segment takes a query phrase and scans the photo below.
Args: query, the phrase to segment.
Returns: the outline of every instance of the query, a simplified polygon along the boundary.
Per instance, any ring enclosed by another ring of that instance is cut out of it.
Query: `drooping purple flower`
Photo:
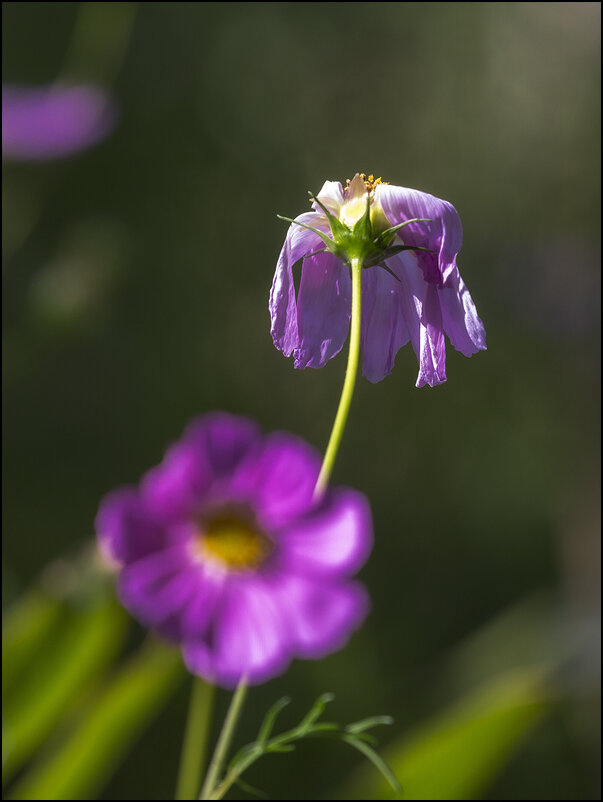
[[[299,215],[291,225],[279,257],[270,296],[271,332],[274,344],[286,356],[293,355],[296,368],[321,367],[341,350],[348,335],[351,307],[351,279],[344,248],[325,247],[324,236],[331,237],[332,232],[327,211],[351,230],[366,213],[372,251],[363,271],[361,337],[363,375],[371,382],[378,382],[391,372],[397,351],[410,341],[420,364],[416,386],[436,385],[446,381],[444,333],[457,351],[469,356],[486,348],[485,330],[456,265],[456,258],[462,243],[462,228],[458,214],[451,204],[426,193],[383,183],[378,179],[357,175],[345,188],[338,182],[326,181],[313,203],[313,210]],[[297,298],[292,269],[299,260],[303,260]],[[313,231],[298,224],[317,229],[323,236]]]
[[[4,158],[16,160],[49,160],[63,157],[87,148],[104,138],[112,129],[116,120],[115,104],[105,90],[93,85],[64,85],[59,84],[37,87],[14,85],[2,85],[2,153]]]
[[[293,657],[318,658],[342,647],[367,614],[368,600],[363,587],[350,578],[366,560],[372,544],[372,524],[368,502],[362,494],[347,488],[329,489],[317,500],[314,490],[320,467],[320,456],[303,441],[285,432],[263,436],[251,420],[215,412],[192,423],[158,466],[146,474],[138,488],[122,488],[108,495],[101,504],[96,523],[102,551],[119,565],[118,591],[123,604],[138,620],[180,644],[186,664],[193,673],[230,688],[243,677],[256,684],[284,671]]]

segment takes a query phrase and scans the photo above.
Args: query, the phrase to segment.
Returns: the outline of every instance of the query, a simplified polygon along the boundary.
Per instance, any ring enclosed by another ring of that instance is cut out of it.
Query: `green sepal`
[[[412,223],[425,222],[432,222],[432,219],[422,218],[414,218],[403,222],[395,226],[389,228],[382,232],[378,237],[373,240],[375,247],[380,248],[387,247],[392,241],[396,232],[400,229]]]
[[[350,234],[350,229],[341,221],[317,198],[309,190],[309,194],[311,201],[317,203],[324,213],[325,213],[335,240],[339,238],[345,237]]]
[[[330,252],[336,253],[337,249],[334,242],[323,232],[311,226],[309,226],[296,220],[276,214],[277,218],[299,226],[316,233],[323,241]]]
[[[354,236],[366,241],[371,241],[373,237],[373,230],[370,215],[370,199],[367,194],[366,208],[365,212],[356,222],[353,228],[353,234]]]
[[[363,267],[366,268],[376,266],[376,265],[383,266],[383,262],[401,252],[410,250],[413,251],[419,251],[431,253],[435,253],[433,250],[419,246],[412,246],[400,245],[386,248],[378,252],[374,252],[364,260]]]
[[[401,279],[386,265],[382,263],[379,264],[374,266],[380,267],[390,274],[394,279],[400,283],[401,283]]]

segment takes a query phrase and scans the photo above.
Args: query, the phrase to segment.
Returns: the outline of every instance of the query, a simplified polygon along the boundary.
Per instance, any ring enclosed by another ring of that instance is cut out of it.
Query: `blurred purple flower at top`
[[[321,463],[319,455],[304,442],[287,433],[273,433],[264,438],[252,420],[215,412],[191,423],[181,440],[168,450],[162,463],[144,477],[139,488],[121,488],[108,495],[101,504],[96,523],[102,551],[120,566],[118,585],[121,602],[138,619],[180,645],[188,669],[212,682],[231,688],[243,677],[256,684],[284,671],[293,657],[319,658],[342,647],[367,614],[368,599],[363,587],[350,579],[367,558],[373,540],[370,508],[364,495],[347,488],[329,488],[319,499],[313,494]]]
[[[90,147],[107,136],[115,125],[117,115],[114,102],[106,91],[93,85],[54,85],[38,87],[5,84],[2,88],[2,153],[4,158],[14,160],[50,160],[63,157]]]
[[[270,296],[271,332],[274,344],[286,356],[293,355],[295,368],[321,368],[344,347],[350,323],[352,289],[348,253],[364,255],[362,278],[361,340],[363,376],[376,383],[391,372],[397,351],[410,341],[419,363],[417,386],[440,384],[446,380],[445,333],[456,350],[468,356],[486,348],[485,330],[470,294],[457,269],[456,258],[462,243],[462,227],[457,211],[450,203],[418,190],[395,186],[358,174],[343,188],[340,182],[326,181],[313,203],[313,210],[299,215],[289,229],[279,257]],[[297,298],[293,276],[293,265],[303,259]]]

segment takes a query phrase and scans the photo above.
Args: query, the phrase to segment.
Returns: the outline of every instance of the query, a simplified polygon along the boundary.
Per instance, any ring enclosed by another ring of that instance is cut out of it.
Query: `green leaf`
[[[325,709],[327,704],[334,700],[335,697],[333,693],[324,693],[318,698],[309,712],[299,724],[296,729],[299,733],[303,733],[311,727],[317,719],[321,716]]]
[[[292,744],[287,745],[277,744],[273,745],[269,744],[266,749],[266,752],[275,753],[288,753],[292,752],[296,750],[296,746]]]
[[[234,784],[238,786],[242,790],[247,793],[262,799],[268,799],[267,794],[259,789],[245,782],[239,777]]]
[[[5,698],[35,653],[48,638],[58,622],[64,605],[57,599],[35,589],[24,594],[7,612],[3,620],[2,643],[2,684],[3,698]]]
[[[334,698],[334,693],[325,693],[318,698],[309,712],[297,726],[268,740],[278,714],[290,701],[289,697],[280,699],[270,708],[263,721],[257,740],[239,750],[231,761],[223,778],[211,795],[211,799],[221,799],[232,785],[239,782],[240,776],[255,762],[266,753],[287,753],[295,750],[294,742],[310,737],[344,741],[364,754],[392,784],[395,789],[399,788],[396,780],[391,771],[371,747],[376,743],[374,737],[362,731],[380,724],[391,723],[392,719],[387,716],[376,716],[368,718],[344,728],[334,722],[318,722],[326,707]]]
[[[21,800],[38,799],[53,800],[86,799],[94,797],[109,778],[135,740],[161,708],[178,683],[185,675],[178,652],[155,642],[147,644],[115,675],[113,679],[82,714],[79,721],[52,754],[43,757],[12,789],[8,798]]]
[[[291,701],[290,697],[282,697],[269,709],[263,721],[258,734],[257,741],[260,745],[264,745],[267,741],[271,734],[277,717],[279,714]]]
[[[345,729],[347,733],[357,734],[376,726],[385,725],[392,725],[394,721],[393,717],[386,715],[382,715],[380,716],[376,716],[370,717],[346,726]]]
[[[374,750],[374,749],[363,740],[352,735],[343,735],[342,740],[359,751],[370,760],[384,778],[393,789],[395,793],[399,795],[402,793],[402,789],[394,773],[380,756]]]
[[[522,740],[535,726],[551,703],[546,686],[546,672],[539,669],[522,669],[498,678],[444,711],[428,724],[387,748],[385,758],[401,781],[404,799],[419,800],[464,800],[481,798],[484,791]],[[376,785],[372,776],[363,770],[343,789],[341,799],[392,799],[391,791],[382,783]]]
[[[27,653],[27,663],[12,684],[4,699],[3,724],[3,781],[7,781],[39,747],[62,718],[71,712],[81,698],[102,675],[122,644],[126,623],[124,612],[115,602],[111,595],[95,593],[91,598],[61,604],[57,615],[49,609],[45,614],[41,606],[38,611],[38,621],[31,623],[25,642],[11,648],[9,658],[19,664]]]
[[[322,732],[340,731],[341,727],[338,724],[330,722],[321,722],[312,725],[307,730],[309,734],[314,734]]]

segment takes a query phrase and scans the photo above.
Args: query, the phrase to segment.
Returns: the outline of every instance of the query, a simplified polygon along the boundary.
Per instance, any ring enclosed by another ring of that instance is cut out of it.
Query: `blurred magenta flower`
[[[96,523],[103,552],[120,565],[118,585],[121,602],[140,621],[180,644],[188,669],[210,681],[231,688],[244,676],[255,684],[284,671],[293,657],[318,658],[342,647],[364,618],[369,604],[364,588],[348,578],[365,562],[372,544],[372,523],[368,502],[362,494],[347,488],[329,489],[317,500],[313,494],[321,463],[319,455],[303,441],[285,432],[263,436],[251,420],[215,412],[192,423],[178,442],[168,450],[162,463],[144,477],[139,488],[121,488],[108,495],[101,504]]]
[[[313,204],[313,211],[299,215],[291,225],[279,257],[270,296],[271,332],[274,344],[286,356],[293,355],[295,368],[321,367],[341,350],[347,337],[350,321],[352,289],[348,254],[360,251],[363,260],[361,338],[363,376],[376,383],[391,372],[397,351],[410,340],[420,365],[416,386],[440,384],[446,380],[444,332],[457,350],[468,356],[486,348],[485,329],[455,263],[462,243],[462,228],[458,214],[452,204],[417,190],[394,186],[358,174],[344,189],[340,182],[326,181]],[[293,265],[303,259],[297,299],[293,275]]]
[[[5,84],[2,88],[2,153],[4,158],[16,160],[50,160],[66,156],[89,147],[106,137],[116,122],[116,110],[114,102],[106,91],[94,85],[53,85],[38,87]]]

